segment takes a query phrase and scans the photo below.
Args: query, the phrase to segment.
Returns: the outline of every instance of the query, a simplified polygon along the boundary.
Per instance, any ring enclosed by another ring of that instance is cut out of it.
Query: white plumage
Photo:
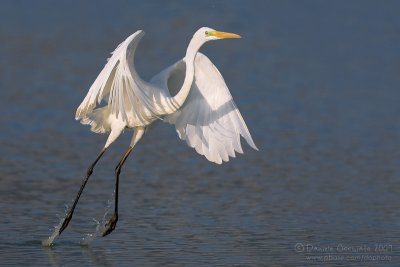
[[[195,59],[195,73],[194,80],[187,98],[182,107],[174,113],[165,117],[166,121],[175,125],[177,133],[182,140],[186,140],[187,144],[194,149],[200,154],[205,156],[208,160],[219,164],[223,161],[229,161],[229,157],[235,157],[235,152],[243,153],[240,141],[240,136],[243,136],[247,142],[252,148],[257,149],[242,117],[236,106],[221,74],[212,62],[202,53],[198,52]],[[181,60],[160,74],[154,77],[152,81],[157,83],[173,92],[177,90],[183,82],[185,71],[185,62]]]
[[[152,121],[152,117],[157,113],[158,108],[157,103],[154,99],[163,99],[160,95],[161,91],[157,88],[143,81],[138,75],[133,64],[136,47],[144,33],[143,31],[138,31],[129,37],[115,49],[107,63],[90,88],[88,93],[76,111],[76,119],[83,123],[92,125],[92,131],[102,133],[111,131],[111,125],[113,120],[117,120],[131,128],[138,126],[146,126]],[[104,107],[101,108],[97,107],[104,101]]]
[[[235,157],[235,152],[243,153],[240,140],[241,135],[251,147],[257,150],[245,123],[220,73],[210,60],[198,51],[205,42],[225,38],[241,38],[236,34],[216,31],[210,28],[203,27],[196,32],[189,44],[184,58],[158,74],[148,83],[142,80],[137,73],[134,66],[134,57],[137,46],[144,32],[138,31],[130,36],[115,49],[105,66],[92,85],[83,101],[76,111],[76,119],[82,123],[91,125],[91,130],[97,133],[110,133],[105,145],[95,160],[89,167],[73,204],[68,211],[63,221],[50,238],[45,244],[51,244],[57,236],[61,234],[68,225],[71,219],[80,196],[95,166],[110,144],[114,142],[125,128],[133,129],[134,133],[129,147],[115,169],[116,182],[115,187],[115,201],[114,214],[104,226],[102,236],[108,235],[115,229],[118,218],[118,191],[119,177],[122,166],[136,144],[142,137],[147,126],[159,119],[174,124],[180,138],[184,140],[200,154],[205,156],[208,160],[219,164],[225,161],[229,161],[229,157]]]
[[[85,98],[78,108],[76,114],[76,119],[82,123],[91,125],[91,130],[98,133],[111,132],[105,147],[109,146],[120,134],[124,128],[143,129],[154,121],[160,119],[175,125],[179,137],[184,140],[200,154],[205,156],[208,160],[219,164],[223,161],[229,161],[229,157],[235,157],[235,152],[243,153],[240,140],[241,135],[253,149],[257,149],[242,117],[236,106],[221,74],[212,62],[204,55],[197,51],[202,44],[209,40],[221,39],[215,36],[207,36],[206,32],[214,32],[209,28],[201,28],[194,36],[188,48],[186,57],[154,76],[150,83],[143,81],[138,75],[134,66],[134,57],[137,46],[144,32],[138,31],[130,36],[118,46],[94,82]],[[131,140],[134,145],[139,140]]]

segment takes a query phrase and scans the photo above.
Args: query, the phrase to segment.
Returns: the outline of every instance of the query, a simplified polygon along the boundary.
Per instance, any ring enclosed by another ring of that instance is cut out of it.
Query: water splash
[[[105,212],[101,221],[101,222],[93,218],[93,219],[96,223],[96,228],[94,232],[95,233],[90,233],[83,237],[80,243],[83,246],[89,246],[91,242],[93,242],[97,237],[101,237],[103,232],[106,230],[105,223],[106,225],[107,221],[106,218],[110,210],[112,202],[114,202],[112,200],[114,196],[115,192],[114,192],[108,200],[107,203],[105,210]]]
[[[96,223],[96,228],[94,233],[93,233],[86,234],[86,236],[82,238],[81,242],[80,243],[81,246],[87,246],[97,238],[102,231],[101,227],[102,228],[104,228],[103,223],[93,218],[93,219]]]
[[[101,222],[93,218],[96,224],[96,228],[94,232],[95,233],[86,234],[86,236],[82,238],[81,242],[79,243],[83,246],[87,246],[92,242],[98,237],[101,237],[103,232],[106,230],[105,225],[107,222],[106,218],[111,208],[111,206],[113,202],[115,192],[113,192],[109,199],[107,201],[107,205],[106,205],[104,214],[102,219]],[[46,239],[41,242],[42,246],[46,247],[50,247],[54,245],[54,241],[60,236],[59,231],[68,213],[68,205],[65,205],[65,215],[61,217],[57,215],[60,219],[59,223],[55,226],[54,227],[53,233]]]
[[[60,222],[59,225],[55,226],[54,232],[46,239],[44,240],[42,240],[42,246],[49,247],[53,245],[56,238],[58,238],[59,234],[59,229],[61,228],[62,222]]]
[[[56,216],[60,218],[58,225],[54,226],[54,228],[53,232],[47,239],[43,240],[42,241],[42,246],[49,247],[51,247],[54,243],[55,239],[57,239],[58,238],[60,234],[59,233],[61,227],[68,213],[68,205],[65,205],[65,214],[61,219],[59,215]]]

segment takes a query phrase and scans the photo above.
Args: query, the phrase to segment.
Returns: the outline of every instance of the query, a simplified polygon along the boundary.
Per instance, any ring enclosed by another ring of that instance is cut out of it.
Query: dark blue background
[[[372,252],[364,255],[384,257],[366,264],[399,265],[400,173],[400,89],[400,1],[229,1],[4,1],[0,2],[0,145],[1,149],[0,170],[0,265],[60,265],[99,266],[187,264],[192,266],[229,265],[298,265],[315,263],[306,256],[327,256],[320,252],[296,252],[295,244],[319,246],[367,246],[374,250],[376,244],[392,245],[392,251]],[[145,80],[183,56],[191,36],[201,26],[239,33],[244,38],[209,43],[202,48],[222,73],[260,151],[253,151],[245,145],[245,154],[220,167],[210,163],[179,139],[170,125],[160,124],[153,127],[139,144],[123,170],[121,181],[120,220],[116,231],[110,237],[95,240],[89,247],[79,247],[79,240],[87,233],[93,232],[96,225],[92,218],[101,219],[113,189],[113,168],[130,141],[131,132],[126,132],[105,155],[88,184],[70,227],[52,249],[43,249],[40,244],[63,215],[64,205],[69,204],[77,190],[85,170],[105,142],[107,136],[94,134],[74,120],[75,110],[115,47],[131,33],[142,28],[146,33],[137,51],[136,64],[139,73]],[[360,262],[347,259],[327,262],[359,266]],[[352,252],[335,254],[344,257],[362,255]],[[327,263],[323,258],[317,264]]]

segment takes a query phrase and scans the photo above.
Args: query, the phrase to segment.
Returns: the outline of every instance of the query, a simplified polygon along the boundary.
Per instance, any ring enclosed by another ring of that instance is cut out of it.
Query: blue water
[[[230,266],[369,265],[399,266],[400,262],[400,70],[400,1],[229,1],[59,1],[1,1],[0,6],[0,124],[3,128],[0,132],[0,266],[155,266]],[[84,192],[70,226],[51,248],[41,247],[41,241],[49,236],[65,212],[65,205],[71,205],[85,171],[105,142],[107,136],[94,134],[74,120],[75,111],[112,50],[131,33],[141,28],[147,32],[137,51],[136,66],[141,76],[146,79],[183,56],[191,36],[201,26],[239,33],[244,38],[207,43],[202,49],[221,71],[260,151],[244,147],[244,154],[221,166],[211,164],[180,140],[170,125],[160,123],[151,128],[138,145],[122,171],[120,193],[120,218],[116,230],[108,237],[95,239],[89,246],[80,246],[81,239],[96,229],[96,220],[101,220],[112,194],[114,184],[113,169],[129,143],[132,132],[126,132],[107,152],[99,163]]]

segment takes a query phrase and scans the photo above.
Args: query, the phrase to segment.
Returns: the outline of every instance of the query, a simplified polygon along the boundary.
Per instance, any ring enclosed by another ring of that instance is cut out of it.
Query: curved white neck
[[[189,44],[186,54],[185,58],[183,59],[186,64],[185,79],[181,88],[175,96],[171,98],[174,108],[173,113],[177,111],[184,103],[190,91],[194,78],[195,69],[194,68],[194,63],[196,55],[198,51],[204,43],[204,41],[200,41],[195,38],[193,38]]]

